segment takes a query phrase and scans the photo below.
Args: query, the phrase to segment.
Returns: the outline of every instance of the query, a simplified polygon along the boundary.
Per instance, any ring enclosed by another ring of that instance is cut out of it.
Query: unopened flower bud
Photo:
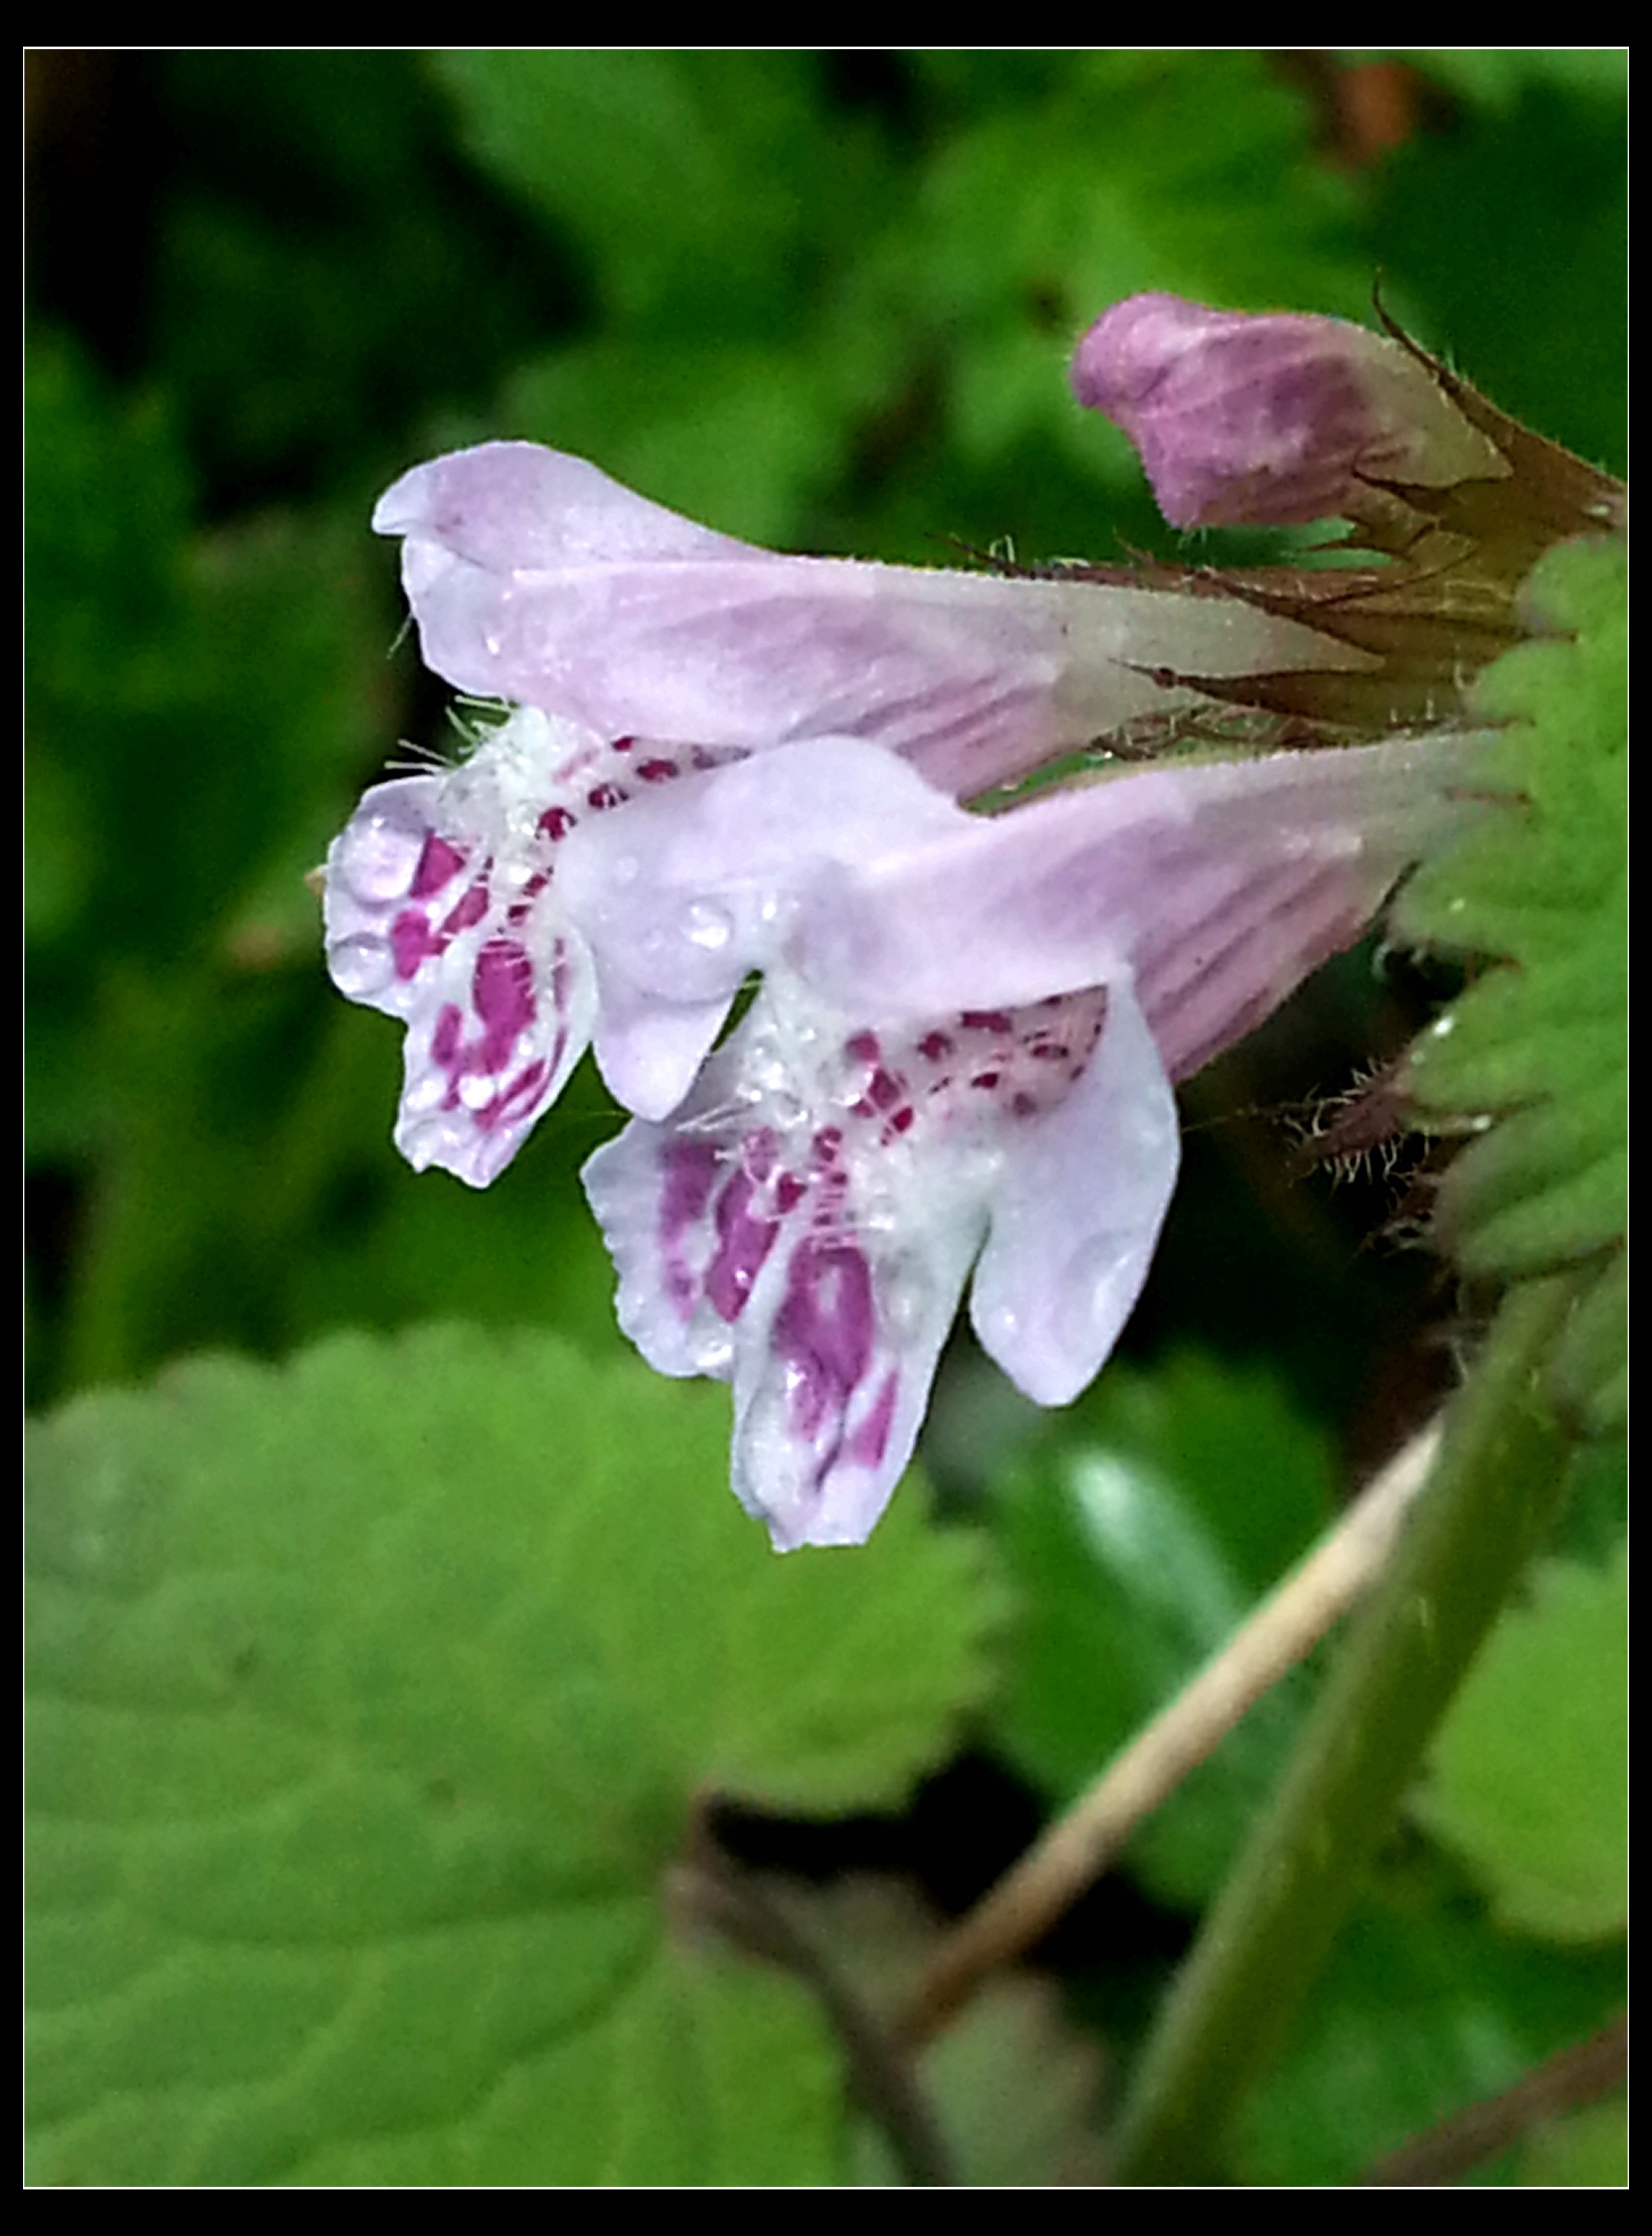
[[[1166,294],[1144,293],[1113,306],[1088,331],[1072,359],[1072,382],[1080,402],[1114,420],[1135,444],[1164,516],[1180,529],[1226,525],[1285,526],[1338,516],[1358,519],[1379,494],[1505,478],[1511,468],[1495,444],[1465,416],[1425,358],[1398,341],[1335,319],[1298,314],[1253,315],[1216,311]]]

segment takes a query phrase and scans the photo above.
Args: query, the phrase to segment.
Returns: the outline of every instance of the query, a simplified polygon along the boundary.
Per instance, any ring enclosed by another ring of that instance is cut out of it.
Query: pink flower
[[[378,503],[374,526],[403,538],[403,577],[428,665],[462,691],[541,707],[597,735],[757,752],[825,734],[867,739],[898,753],[938,788],[959,799],[981,794],[1144,716],[1170,717],[1210,703],[1201,688],[1178,684],[1292,670],[1372,671],[1380,662],[1328,636],[1231,596],[1112,582],[1030,580],[770,554],[697,526],[620,487],[587,463],[527,444],[498,442],[438,459],[405,474]]]
[[[759,1000],[667,1122],[636,1122],[587,1164],[585,1184],[619,1267],[620,1323],[660,1371],[730,1379],[735,1395],[734,1488],[781,1547],[862,1541],[911,1457],[940,1350],[973,1268],[972,1320],[987,1351],[1038,1403],[1069,1403],[1098,1371],[1137,1300],[1175,1180],[1178,1148],[1170,1079],[1192,1070],[1268,1011],[1317,963],[1356,937],[1407,860],[1462,820],[1447,787],[1461,764],[1462,741],[1439,739],[1123,775],[987,819],[947,812],[921,838],[859,861],[810,859],[802,832],[787,877],[747,888],[733,947],[767,972]],[[747,763],[710,778],[687,799],[667,877],[636,924],[628,969],[656,997],[687,999],[707,990],[690,928],[698,891],[727,895],[756,788],[776,772]],[[617,907],[628,840],[616,819],[584,833],[573,880],[576,916]],[[785,758],[787,780],[806,793],[818,759],[828,790],[872,748],[800,744]]]
[[[622,960],[656,880],[652,865],[704,773],[739,758],[832,735],[901,756],[859,765],[856,793],[803,798],[777,780],[770,794],[789,845],[804,823],[809,858],[856,857],[876,833],[929,830],[946,799],[987,791],[1132,721],[1209,705],[1208,690],[1255,669],[1362,674],[1380,668],[1373,656],[1236,598],[1088,582],[1038,582],[771,556],[700,528],[624,490],[584,462],[524,444],[494,444],[415,468],[380,500],[375,524],[404,536],[403,575],[429,663],[460,688],[522,702],[450,772],[403,779],[372,790],[329,854],[325,917],[329,964],[340,991],[406,1022],[404,1087],[395,1138],[416,1167],[436,1164],[480,1187],[502,1171],[592,1042],[610,1085],[629,1108],[662,1117],[686,1091],[739,980],[697,1002],[640,996]],[[575,931],[564,904],[569,836],[620,808],[633,885],[621,909]]]
[[[1173,1082],[1233,1041],[1364,927],[1403,868],[1465,812],[1450,799],[1463,746],[1448,736],[1078,777],[992,815],[963,808],[1079,749],[1152,727],[1173,747],[1180,721],[1228,702],[1381,720],[1393,655],[1361,647],[1354,600],[1331,601],[1320,627],[1307,594],[1064,577],[1036,582],[767,555],[678,518],[578,462],[527,444],[491,444],[416,469],[381,501],[375,524],[404,536],[403,575],[429,664],[463,690],[511,700],[456,767],[377,786],[331,850],[324,903],[329,965],[343,992],[403,1019],[408,1033],[397,1145],[479,1187],[495,1178],[589,1046],[634,1122],[587,1166],[586,1185],[619,1266],[621,1324],[662,1371],[726,1378],[735,1389],[735,1488],[782,1547],[863,1539],[912,1453],[940,1350],[966,1285],[985,1348],[1039,1403],[1070,1402],[1106,1358],[1144,1281],[1177,1167]],[[764,983],[736,1033],[716,1048],[736,996],[755,973]]]
[[[1505,479],[1511,469],[1496,446],[1464,413],[1425,359],[1399,341],[1338,319],[1299,314],[1257,315],[1220,312],[1166,294],[1145,293],[1111,306],[1083,338],[1071,366],[1078,399],[1114,420],[1137,447],[1163,513],[1177,527],[1295,524],[1335,516],[1357,516],[1375,490],[1439,489],[1465,481]]]

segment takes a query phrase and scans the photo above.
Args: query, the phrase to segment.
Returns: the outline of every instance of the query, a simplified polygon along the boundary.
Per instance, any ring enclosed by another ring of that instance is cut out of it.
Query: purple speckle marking
[[[615,783],[603,782],[593,786],[587,795],[587,804],[593,810],[599,812],[614,807],[624,803],[627,796],[624,788]]]
[[[475,1053],[475,1069],[485,1073],[502,1069],[518,1036],[533,1023],[535,1016],[532,963],[525,950],[514,943],[497,939],[486,942],[478,957],[472,980],[472,1004],[484,1028],[484,1039]]]
[[[829,1419],[842,1419],[852,1394],[867,1372],[873,1353],[876,1315],[872,1276],[862,1252],[842,1241],[817,1242],[811,1237],[799,1245],[788,1267],[786,1293],[774,1319],[773,1343],[776,1353],[789,1370],[794,1430],[812,1443]]]
[[[484,878],[472,884],[441,925],[440,935],[443,947],[461,932],[472,927],[485,917],[489,904],[489,891]]]
[[[637,773],[641,781],[652,784],[671,780],[678,777],[681,773],[676,761],[653,756],[638,764]]]
[[[442,889],[463,866],[468,857],[433,831],[425,839],[409,891],[409,899],[421,900],[429,898]]]
[[[439,1013],[432,1036],[431,1050],[433,1060],[439,1068],[449,1070],[458,1058],[462,1036],[462,1013],[456,1003],[443,1004]]]
[[[390,940],[397,977],[404,982],[414,977],[425,961],[442,953],[443,944],[431,931],[427,918],[420,910],[410,909],[401,911],[392,922]]]
[[[870,1470],[881,1466],[888,1444],[898,1395],[898,1373],[892,1368],[886,1376],[872,1409],[848,1439],[844,1455],[849,1463]]]
[[[752,1215],[751,1207],[757,1189],[744,1172],[737,1172],[726,1186],[716,1207],[717,1246],[705,1277],[705,1292],[712,1307],[724,1321],[732,1324],[746,1306],[757,1274],[768,1255],[778,1231],[777,1220]]]

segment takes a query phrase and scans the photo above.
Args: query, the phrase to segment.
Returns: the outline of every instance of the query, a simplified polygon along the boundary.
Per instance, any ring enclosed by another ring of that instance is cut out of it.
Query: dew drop
[[[330,948],[328,957],[329,971],[338,991],[352,1001],[368,1001],[386,990],[395,981],[394,958],[389,942],[376,934],[363,933],[338,941]]]
[[[682,926],[685,936],[692,944],[707,952],[717,952],[727,946],[733,936],[733,922],[727,910],[718,904],[705,901],[697,901],[689,904],[683,912]]]
[[[380,814],[358,819],[345,833],[337,846],[329,874],[364,905],[381,905],[404,896],[411,884],[424,843],[425,832]]]

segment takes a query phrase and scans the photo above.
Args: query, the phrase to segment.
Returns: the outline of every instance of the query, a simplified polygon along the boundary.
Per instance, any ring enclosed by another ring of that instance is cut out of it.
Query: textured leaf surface
[[[391,1343],[341,1337],[277,1371],[218,1358],[186,1365],[151,1392],[93,1395],[37,1430],[31,1452],[32,2115],[42,2181],[790,2181],[828,2180],[836,2147],[833,2060],[814,2012],[790,1983],[681,1948],[665,1929],[662,1895],[701,1788],[803,1810],[892,1803],[947,1744],[953,1715],[980,1690],[981,1599],[974,1547],[928,1531],[909,1492],[865,1555],[777,1559],[728,1495],[723,1393],[659,1381],[628,1363],[597,1369],[554,1340],[431,1330]]]
[[[1423,1821],[1465,1861],[1508,1928],[1559,1941],[1596,1939],[1621,1930],[1626,1917],[1628,1864],[1628,1604],[1626,1555],[1622,1546],[1605,1569],[1556,1561],[1537,1571],[1530,1605],[1510,1610],[1459,1696],[1434,1750],[1432,1778],[1416,1808]]]
[[[1402,898],[1399,919],[1406,936],[1457,952],[1498,958],[1423,1038],[1411,1055],[1411,1083],[1422,1108],[1446,1121],[1483,1126],[1448,1172],[1439,1202],[1440,1233],[1465,1270],[1503,1278],[1527,1277],[1572,1264],[1592,1274],[1561,1355],[1561,1395],[1590,1427],[1619,1422],[1624,1393],[1621,1263],[1627,1195],[1626,556],[1619,545],[1603,543],[1564,546],[1542,562],[1527,589],[1530,619],[1544,635],[1511,652],[1484,675],[1476,691],[1479,714],[1508,724],[1478,773],[1486,790],[1506,801],[1464,843],[1421,871]]]

